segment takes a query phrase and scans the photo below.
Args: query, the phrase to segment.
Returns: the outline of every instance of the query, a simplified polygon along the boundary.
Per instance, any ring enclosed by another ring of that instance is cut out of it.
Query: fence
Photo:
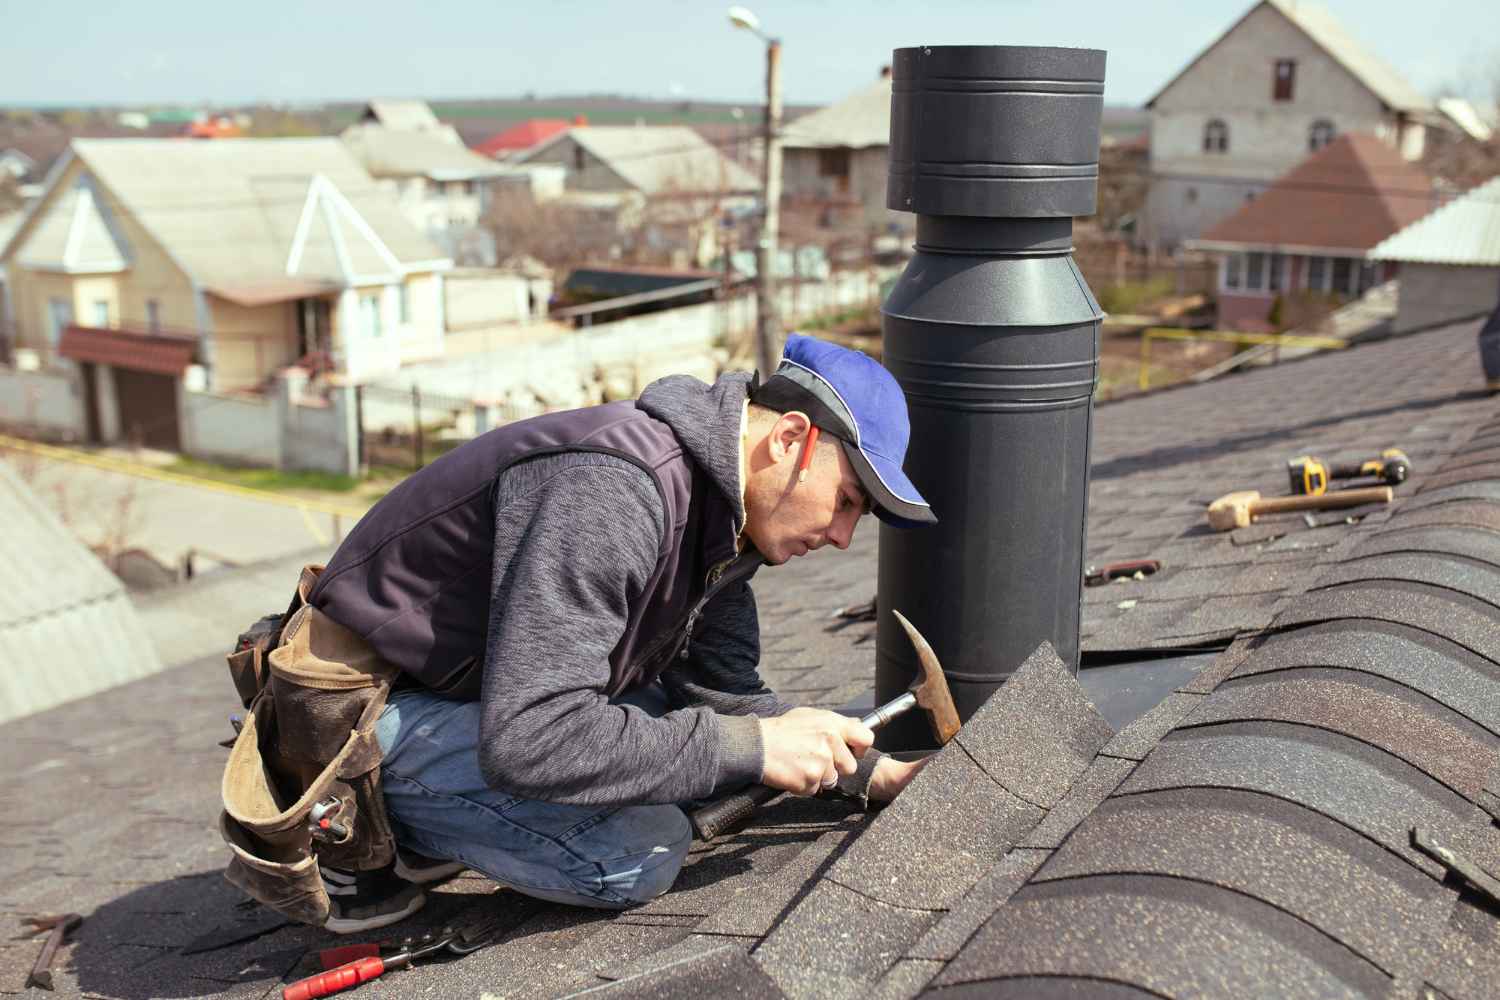
[[[58,370],[30,371],[9,367],[0,367],[0,425],[26,429],[28,436],[67,441],[81,440],[87,436],[85,406],[81,381],[74,373]]]
[[[1165,257],[1152,251],[1135,250],[1122,240],[1108,239],[1080,239],[1075,247],[1074,258],[1091,289],[1098,294],[1111,287],[1160,283],[1168,293],[1179,296],[1200,294],[1211,295],[1217,290],[1217,262],[1211,255],[1183,252],[1174,257]]]

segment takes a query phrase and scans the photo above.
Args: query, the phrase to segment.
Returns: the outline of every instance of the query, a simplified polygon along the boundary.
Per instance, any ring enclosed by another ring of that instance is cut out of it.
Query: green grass
[[[284,471],[266,468],[228,466],[189,458],[182,458],[166,468],[169,472],[236,485],[247,488],[275,492],[310,491],[349,492],[358,487],[361,481],[356,477],[313,471]]]
[[[1169,277],[1163,277],[1144,282],[1137,282],[1106,286],[1098,295],[1099,303],[1108,314],[1128,314],[1137,312],[1141,307],[1154,301],[1172,295],[1175,289],[1175,280]]]

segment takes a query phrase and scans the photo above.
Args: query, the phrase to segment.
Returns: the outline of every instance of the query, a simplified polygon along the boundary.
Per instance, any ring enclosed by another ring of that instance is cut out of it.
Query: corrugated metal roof
[[[606,164],[631,186],[649,196],[686,192],[758,191],[760,181],[746,169],[724,155],[692,128],[683,126],[578,126],[518,155],[512,162],[523,163],[567,136]]]
[[[0,722],[9,721],[161,670],[157,655],[121,583],[54,516],[7,462],[0,461],[0,520],[6,527],[0,534],[0,564],[5,567],[6,586],[0,588],[0,686]]]
[[[353,234],[367,226],[395,261],[406,265],[444,260],[444,254],[404,216],[394,195],[373,180],[342,142],[334,137],[196,142],[168,139],[75,140],[71,148],[90,173],[133,214],[195,280],[206,286],[230,286],[285,277],[301,220],[324,196],[334,204],[336,223]],[[331,236],[310,231],[297,275],[345,279],[330,247],[323,263],[315,267],[310,262]],[[386,274],[391,266],[362,233],[346,240],[356,275]],[[314,222],[323,226],[330,212],[311,212]]]
[[[860,148],[889,145],[891,78],[885,77],[844,99],[794,121],[783,130],[785,146],[789,148],[820,148],[837,147]]]
[[[1500,266],[1500,177],[1496,177],[1402,229],[1374,247],[1368,255],[1375,259],[1427,263],[1485,266]]]

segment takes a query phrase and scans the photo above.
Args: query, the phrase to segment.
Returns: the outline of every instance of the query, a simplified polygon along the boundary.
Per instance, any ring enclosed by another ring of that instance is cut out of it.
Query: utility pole
[[[781,42],[770,37],[766,42],[767,69],[766,76],[767,99],[764,120],[764,169],[763,190],[764,212],[757,251],[757,365],[764,379],[775,371],[780,358],[781,336],[777,316],[775,265],[779,230],[779,208],[782,186],[782,156],[780,135],[782,111],[780,68]]]

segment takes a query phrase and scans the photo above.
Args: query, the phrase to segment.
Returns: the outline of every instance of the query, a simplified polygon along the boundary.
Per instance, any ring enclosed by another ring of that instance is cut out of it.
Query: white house
[[[1398,264],[1400,284],[1395,332],[1408,332],[1473,318],[1492,311],[1500,304],[1500,178],[1495,178],[1414,222],[1375,246],[1370,252],[1370,257]]]
[[[479,237],[478,228],[488,204],[488,183],[505,172],[499,164],[468,149],[452,126],[441,124],[423,101],[372,101],[359,121],[342,132],[340,138],[373,178],[395,194],[407,218],[453,257],[469,256],[463,263],[493,265],[494,249]]]
[[[1146,102],[1151,114],[1150,139],[1151,180],[1142,238],[1159,246],[1174,246],[1196,237],[1264,190],[1270,182],[1343,133],[1358,132],[1375,135],[1412,161],[1422,157],[1425,121],[1432,116],[1432,105],[1397,72],[1362,47],[1322,8],[1297,0],[1261,0]]]

